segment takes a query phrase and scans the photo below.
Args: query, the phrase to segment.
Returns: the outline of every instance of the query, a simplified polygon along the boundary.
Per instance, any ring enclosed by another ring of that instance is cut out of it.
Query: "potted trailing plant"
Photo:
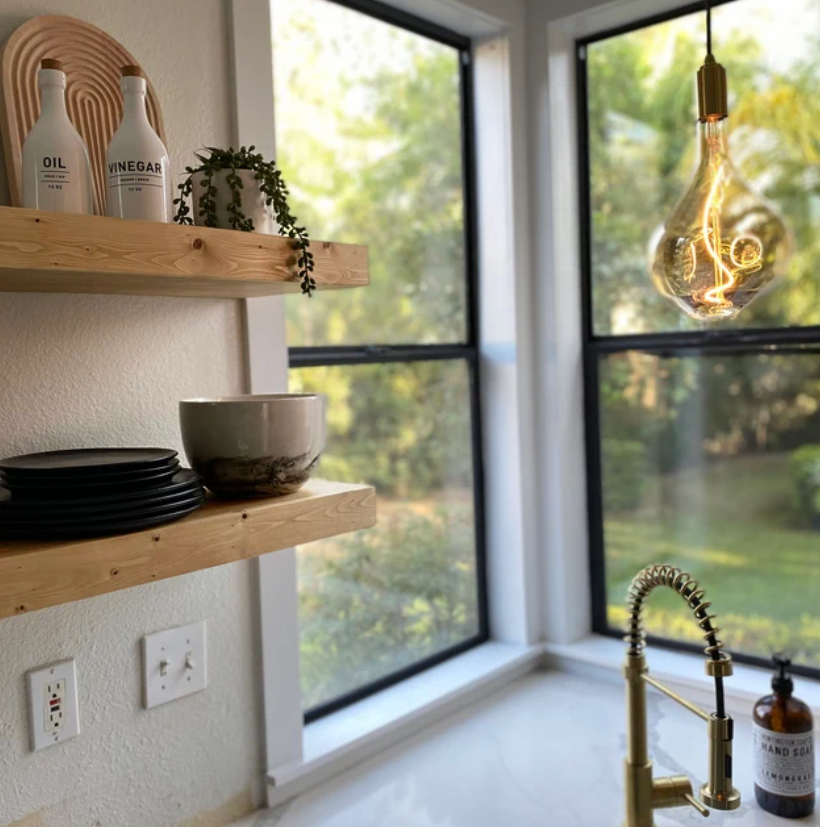
[[[208,147],[195,155],[198,165],[186,167],[184,181],[178,186],[179,196],[173,200],[176,210],[173,221],[180,224],[205,226],[249,232],[278,233],[291,239],[297,252],[297,265],[303,294],[311,295],[316,283],[311,275],[314,269],[313,255],[309,250],[310,240],[306,228],[298,225],[296,217],[291,213],[287,200],[288,189],[274,161],[267,161],[252,146],[223,149]],[[193,212],[188,202],[193,201]]]

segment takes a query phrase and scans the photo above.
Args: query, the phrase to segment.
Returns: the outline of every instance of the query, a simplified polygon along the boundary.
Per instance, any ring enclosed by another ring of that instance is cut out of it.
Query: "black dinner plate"
[[[27,528],[10,528],[7,523],[0,522],[0,537],[16,540],[39,540],[76,539],[111,536],[145,530],[173,522],[194,512],[204,503],[204,497],[201,501],[172,512],[131,520],[124,520],[112,523],[102,522],[84,525],[73,524],[38,526],[33,525]]]
[[[60,475],[40,473],[18,472],[4,474],[0,481],[4,485],[12,489],[19,487],[60,487],[80,485],[85,486],[98,486],[145,481],[151,481],[161,476],[175,473],[181,468],[177,459],[165,465],[136,470],[98,473],[94,472],[88,473],[84,472],[70,475]]]
[[[67,469],[59,470],[38,470],[22,469],[0,470],[0,476],[9,479],[29,480],[33,482],[43,479],[69,481],[77,479],[95,478],[108,479],[154,473],[179,465],[179,457],[172,457],[165,461],[144,466],[124,468],[104,466],[88,468]]]
[[[92,474],[102,470],[110,472],[138,470],[165,465],[177,457],[178,452],[169,449],[151,448],[97,448],[95,449],[75,449],[37,453],[17,456],[0,460],[0,470],[8,473],[23,472],[72,475],[78,473]]]
[[[146,490],[124,491],[107,487],[101,493],[95,492],[88,493],[71,488],[61,489],[59,493],[66,495],[49,498],[45,495],[34,499],[25,495],[19,497],[17,491],[13,492],[0,486],[0,514],[4,513],[5,509],[38,511],[44,509],[92,508],[111,506],[116,507],[134,503],[140,503],[160,497],[202,490],[202,481],[199,475],[191,469],[181,469],[175,473],[169,481]]]
[[[167,496],[158,501],[154,500],[113,506],[107,505],[102,508],[91,508],[19,510],[4,507],[0,512],[0,524],[12,527],[28,527],[44,523],[66,524],[112,522],[163,513],[186,507],[205,498],[204,490],[194,490]]]
[[[14,496],[31,500],[74,498],[80,495],[84,497],[92,497],[115,493],[142,492],[153,490],[170,482],[180,469],[176,467],[163,470],[163,471],[133,478],[107,481],[94,480],[85,482],[79,482],[72,480],[39,484],[26,482],[25,484],[6,479],[0,482],[1,486],[12,492]]]

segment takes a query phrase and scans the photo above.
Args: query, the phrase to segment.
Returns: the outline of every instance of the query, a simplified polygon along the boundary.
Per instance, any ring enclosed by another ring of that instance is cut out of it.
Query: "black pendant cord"
[[[712,55],[712,38],[711,15],[711,4],[710,0],[706,0],[706,35],[707,55]]]

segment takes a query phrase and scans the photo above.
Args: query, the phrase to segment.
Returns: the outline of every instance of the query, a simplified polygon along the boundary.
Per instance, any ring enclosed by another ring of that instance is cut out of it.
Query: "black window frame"
[[[288,348],[289,369],[327,366],[405,363],[446,360],[464,362],[468,369],[472,459],[475,554],[478,619],[478,631],[476,635],[390,674],[306,710],[303,717],[306,724],[338,711],[484,643],[489,639],[489,611],[488,607],[481,405],[480,401],[479,300],[476,187],[475,118],[472,48],[471,39],[424,19],[374,0],[327,0],[336,4],[456,49],[459,56],[464,217],[466,316],[466,337],[463,343],[421,345],[417,344],[295,347]]]
[[[584,416],[592,629],[594,633],[620,639],[625,632],[609,625],[607,615],[604,521],[601,457],[599,363],[609,355],[631,351],[662,357],[707,357],[718,355],[745,355],[803,353],[820,347],[820,326],[682,331],[620,335],[597,335],[594,328],[593,305],[591,179],[587,84],[587,49],[591,44],[699,12],[706,13],[707,3],[703,0],[575,40],[580,264],[582,313],[582,347]],[[647,634],[647,640],[652,644],[672,650],[702,653],[702,644]],[[770,659],[732,650],[732,657],[738,662],[770,669]],[[820,668],[794,663],[792,672],[820,680]],[[713,0],[708,4],[713,8],[736,0]]]

